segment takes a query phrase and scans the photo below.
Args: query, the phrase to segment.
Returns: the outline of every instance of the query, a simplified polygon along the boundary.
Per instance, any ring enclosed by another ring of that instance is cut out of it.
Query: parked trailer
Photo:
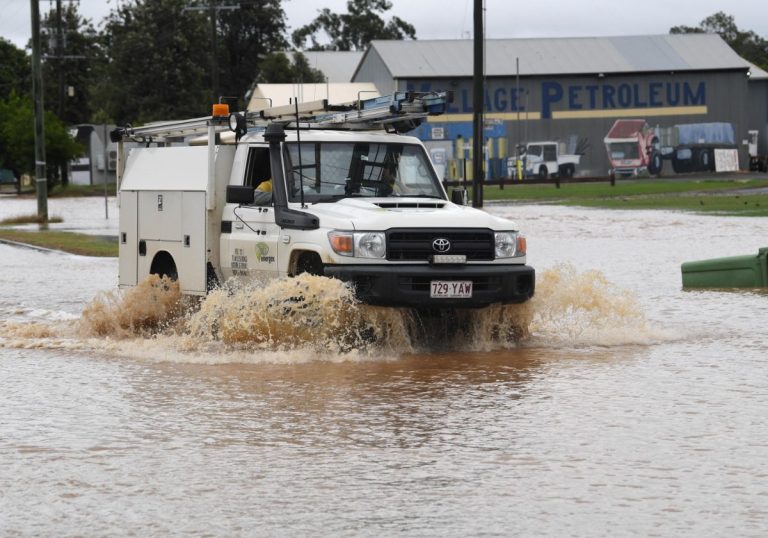
[[[669,160],[675,173],[702,171],[715,171],[715,150],[722,149],[736,150],[733,124],[721,122],[711,123],[681,124],[666,127],[650,127],[644,119],[621,119],[615,121],[604,140],[611,167],[610,173],[620,176],[639,175],[645,174],[660,175],[664,160]]]
[[[668,127],[657,128],[661,145],[662,157],[671,161],[672,167],[675,173],[710,171],[715,171],[715,149],[737,149],[734,132],[732,124],[724,122],[709,123],[681,124]]]

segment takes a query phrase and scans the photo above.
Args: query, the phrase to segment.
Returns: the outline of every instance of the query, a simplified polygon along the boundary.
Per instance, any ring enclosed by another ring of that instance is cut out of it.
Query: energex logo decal
[[[269,246],[265,243],[261,242],[256,244],[256,258],[259,263],[264,263],[271,264],[275,262],[275,257],[269,255]]]

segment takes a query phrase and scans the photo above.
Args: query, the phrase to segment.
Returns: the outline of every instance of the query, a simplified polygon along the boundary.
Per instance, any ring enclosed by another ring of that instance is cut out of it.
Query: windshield
[[[639,147],[637,142],[616,142],[614,143],[609,143],[608,148],[611,159],[639,159]]]
[[[421,146],[415,145],[364,143],[332,143],[302,142],[300,154],[298,143],[286,143],[286,164],[289,201],[295,202],[300,201],[299,189],[303,187],[305,202],[332,201],[346,197],[413,197],[444,198],[443,191]]]

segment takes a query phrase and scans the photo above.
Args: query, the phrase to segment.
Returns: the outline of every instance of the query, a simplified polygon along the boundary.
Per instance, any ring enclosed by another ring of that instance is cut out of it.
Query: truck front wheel
[[[653,150],[650,158],[648,170],[650,175],[658,176],[661,172],[662,168],[662,157],[660,152],[656,150]]]
[[[539,179],[547,179],[548,175],[547,168],[546,166],[542,165],[539,169],[538,175]]]
[[[294,273],[296,275],[304,273],[308,273],[312,275],[323,276],[324,272],[323,265],[319,255],[314,252],[304,252],[299,255]]]

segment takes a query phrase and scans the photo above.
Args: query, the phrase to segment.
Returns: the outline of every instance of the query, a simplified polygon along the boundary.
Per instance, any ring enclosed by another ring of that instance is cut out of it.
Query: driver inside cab
[[[254,205],[260,206],[269,205],[272,203],[272,179],[267,180],[262,182],[258,185],[254,191]]]

